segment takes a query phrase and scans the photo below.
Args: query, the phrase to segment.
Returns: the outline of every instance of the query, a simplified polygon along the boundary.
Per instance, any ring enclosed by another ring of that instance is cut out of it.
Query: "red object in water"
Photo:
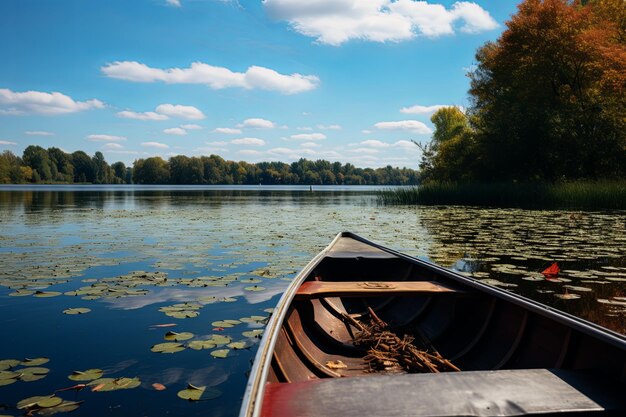
[[[541,272],[543,275],[550,276],[557,276],[560,271],[560,269],[556,261],[553,264]]]

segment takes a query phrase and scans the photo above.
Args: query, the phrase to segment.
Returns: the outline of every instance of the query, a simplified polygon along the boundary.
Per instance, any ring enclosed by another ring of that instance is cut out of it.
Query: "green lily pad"
[[[85,314],[90,312],[92,310],[88,308],[70,308],[63,311],[64,314],[73,315]]]
[[[118,378],[103,378],[97,379],[88,383],[87,385],[94,387],[91,391],[95,390],[99,392],[112,391],[124,389],[132,389],[140,386],[141,382],[138,377],[133,378],[122,377]]]
[[[189,332],[183,332],[177,333],[179,332],[168,331],[164,337],[165,340],[172,341],[177,341],[175,342],[181,341],[188,340],[194,337],[194,334]]]
[[[18,372],[3,370],[4,371],[0,371],[0,381],[2,380],[17,379],[21,374]]]
[[[248,340],[242,340],[244,341],[233,342],[228,344],[227,346],[233,350],[237,350],[246,349],[252,346],[252,343]]]
[[[191,401],[195,401],[208,400],[218,398],[221,394],[220,390],[209,388],[202,386],[198,387],[191,384],[188,384],[187,388],[178,392],[177,395],[179,398]]]
[[[151,351],[153,352],[162,353],[175,353],[184,350],[185,348],[183,344],[172,342],[166,342],[168,343],[163,343],[157,344],[151,347]]]
[[[222,297],[224,298],[220,298],[219,301],[224,302],[236,302],[237,300],[236,298],[232,297]]]
[[[232,338],[228,336],[218,335],[212,335],[210,340],[218,346],[222,346],[232,342]]]
[[[19,370],[20,374],[19,380],[26,382],[31,382],[36,381],[42,379],[46,377],[50,370],[46,368],[35,367],[31,368],[25,368]]]
[[[48,396],[36,396],[27,398],[22,400],[17,403],[17,409],[43,408],[53,407],[59,405],[64,401],[59,397],[54,396],[56,395],[50,395]]]
[[[166,312],[166,315],[175,318],[181,319],[190,318],[194,318],[198,316],[199,316],[199,312],[198,312],[194,310],[185,310],[183,311],[178,311]]]
[[[266,289],[266,288],[261,286],[256,285],[252,286],[244,287],[244,290],[249,291],[262,291]]]
[[[242,335],[249,338],[256,338],[260,337],[263,333],[264,332],[263,329],[253,329],[255,330],[246,331],[242,332]]]
[[[42,409],[36,411],[37,415],[48,416],[53,415],[59,413],[68,413],[74,411],[79,408],[83,401],[77,401],[79,402],[71,401],[63,401],[62,403],[56,406]]]
[[[20,364],[20,361],[15,359],[6,359],[4,360],[0,360],[0,371],[12,368]]]
[[[46,363],[50,361],[50,359],[45,357],[42,357],[38,358],[25,358],[21,363],[20,361],[20,365],[28,367],[33,366],[39,366]]]
[[[32,290],[25,290],[19,289],[7,295],[15,297],[18,296],[29,296],[34,294],[36,292]]]
[[[241,321],[235,320],[220,320],[222,321],[217,321],[210,323],[215,327],[220,327],[229,328],[235,326],[233,325],[241,324]]]
[[[188,343],[187,347],[188,347],[194,350],[212,349],[216,347],[218,345],[211,340],[195,340],[193,341]]]
[[[223,358],[221,359],[228,357],[228,355],[230,351],[229,349],[217,349],[219,350],[212,351],[211,354],[214,357],[219,358]]]
[[[61,292],[50,291],[46,292],[42,291],[36,291],[33,296],[36,297],[42,298],[53,297],[61,295]]]
[[[263,324],[267,321],[268,317],[264,316],[260,316],[254,315],[253,316],[240,318],[241,323],[242,322],[256,324]]]
[[[67,377],[71,380],[76,381],[88,381],[97,379],[102,377],[104,371],[100,369],[89,369],[84,371],[75,371]]]

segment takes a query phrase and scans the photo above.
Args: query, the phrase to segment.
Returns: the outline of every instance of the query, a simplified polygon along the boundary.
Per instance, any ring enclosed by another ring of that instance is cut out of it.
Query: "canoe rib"
[[[296,299],[304,299],[334,297],[351,297],[401,295],[413,295],[421,293],[457,293],[462,292],[451,287],[445,286],[439,283],[428,281],[414,281],[410,282],[398,281],[338,282],[336,281],[310,281],[302,284],[296,293]]]

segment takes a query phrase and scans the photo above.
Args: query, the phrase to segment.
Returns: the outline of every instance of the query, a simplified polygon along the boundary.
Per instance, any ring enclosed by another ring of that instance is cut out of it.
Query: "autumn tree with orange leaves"
[[[476,52],[477,68],[470,74],[472,103],[468,116],[473,128],[473,146],[475,154],[471,177],[481,180],[541,180],[626,178],[626,2],[622,0],[569,1],[563,0],[525,0],[519,6],[519,11],[507,24],[507,28],[497,41],[487,43]]]

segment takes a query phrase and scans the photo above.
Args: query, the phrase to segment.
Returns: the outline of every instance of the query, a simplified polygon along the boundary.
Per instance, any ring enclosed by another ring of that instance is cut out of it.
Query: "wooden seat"
[[[521,370],[481,371],[451,373],[429,374],[382,375],[363,378],[334,378],[292,383],[271,383],[266,386],[261,416],[286,416],[313,417],[324,416],[361,417],[365,415],[376,416],[470,416],[567,415],[591,415],[609,413],[613,415],[624,415],[626,399],[620,394],[625,387],[609,383],[602,378],[577,372],[545,369],[525,369]]]
[[[442,284],[429,281],[369,281],[365,282],[361,281],[348,282],[326,281],[307,281],[300,286],[296,294],[296,299],[304,299],[334,297],[356,297],[371,296],[412,295],[422,293],[458,293],[462,291],[446,286]]]

